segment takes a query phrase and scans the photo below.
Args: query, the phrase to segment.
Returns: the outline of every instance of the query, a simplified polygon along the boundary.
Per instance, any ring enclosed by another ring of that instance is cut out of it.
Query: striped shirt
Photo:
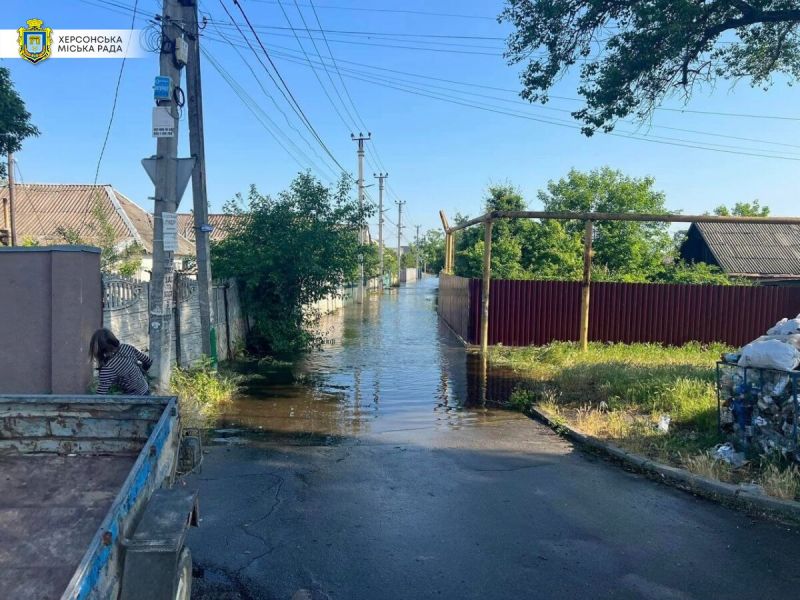
[[[125,395],[149,395],[149,390],[148,382],[143,372],[149,369],[152,363],[149,357],[132,346],[127,344],[121,344],[117,352],[99,369],[98,378],[97,394],[108,394],[112,386],[116,385]]]

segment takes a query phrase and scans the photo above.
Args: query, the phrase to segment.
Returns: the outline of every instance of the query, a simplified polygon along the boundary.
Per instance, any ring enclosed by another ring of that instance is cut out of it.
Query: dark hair
[[[117,351],[120,345],[119,341],[113,333],[108,329],[102,328],[95,331],[91,339],[89,349],[89,356],[97,360],[99,366],[103,366]]]

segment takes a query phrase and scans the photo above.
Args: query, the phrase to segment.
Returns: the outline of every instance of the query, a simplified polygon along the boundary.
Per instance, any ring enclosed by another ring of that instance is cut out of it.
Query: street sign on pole
[[[179,203],[184,193],[192,174],[196,160],[194,157],[173,159],[177,161],[177,202]],[[158,159],[155,157],[146,158],[141,161],[144,168],[154,185],[156,181],[156,163]]]

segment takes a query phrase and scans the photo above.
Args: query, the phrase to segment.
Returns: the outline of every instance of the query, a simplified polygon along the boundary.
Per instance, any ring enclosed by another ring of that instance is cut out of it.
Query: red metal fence
[[[800,287],[762,286],[729,286],[621,283],[592,283],[590,307],[589,340],[608,342],[654,342],[677,346],[690,341],[707,342],[719,341],[739,347],[762,334],[780,318],[793,317],[800,312]],[[489,343],[512,346],[541,345],[557,340],[574,341],[579,340],[580,302],[580,282],[492,280],[490,292]],[[478,344],[481,314],[481,282],[442,274],[440,281],[439,315],[469,344]]]

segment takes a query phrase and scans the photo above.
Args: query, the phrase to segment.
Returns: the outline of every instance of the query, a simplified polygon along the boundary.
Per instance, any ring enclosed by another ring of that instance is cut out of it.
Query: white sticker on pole
[[[178,238],[177,213],[162,212],[161,216],[163,225],[162,233],[163,237],[163,251],[174,252],[178,251]]]
[[[159,107],[153,107],[152,120],[152,136],[156,138],[170,138],[175,136],[175,120],[170,111],[169,107]]]

